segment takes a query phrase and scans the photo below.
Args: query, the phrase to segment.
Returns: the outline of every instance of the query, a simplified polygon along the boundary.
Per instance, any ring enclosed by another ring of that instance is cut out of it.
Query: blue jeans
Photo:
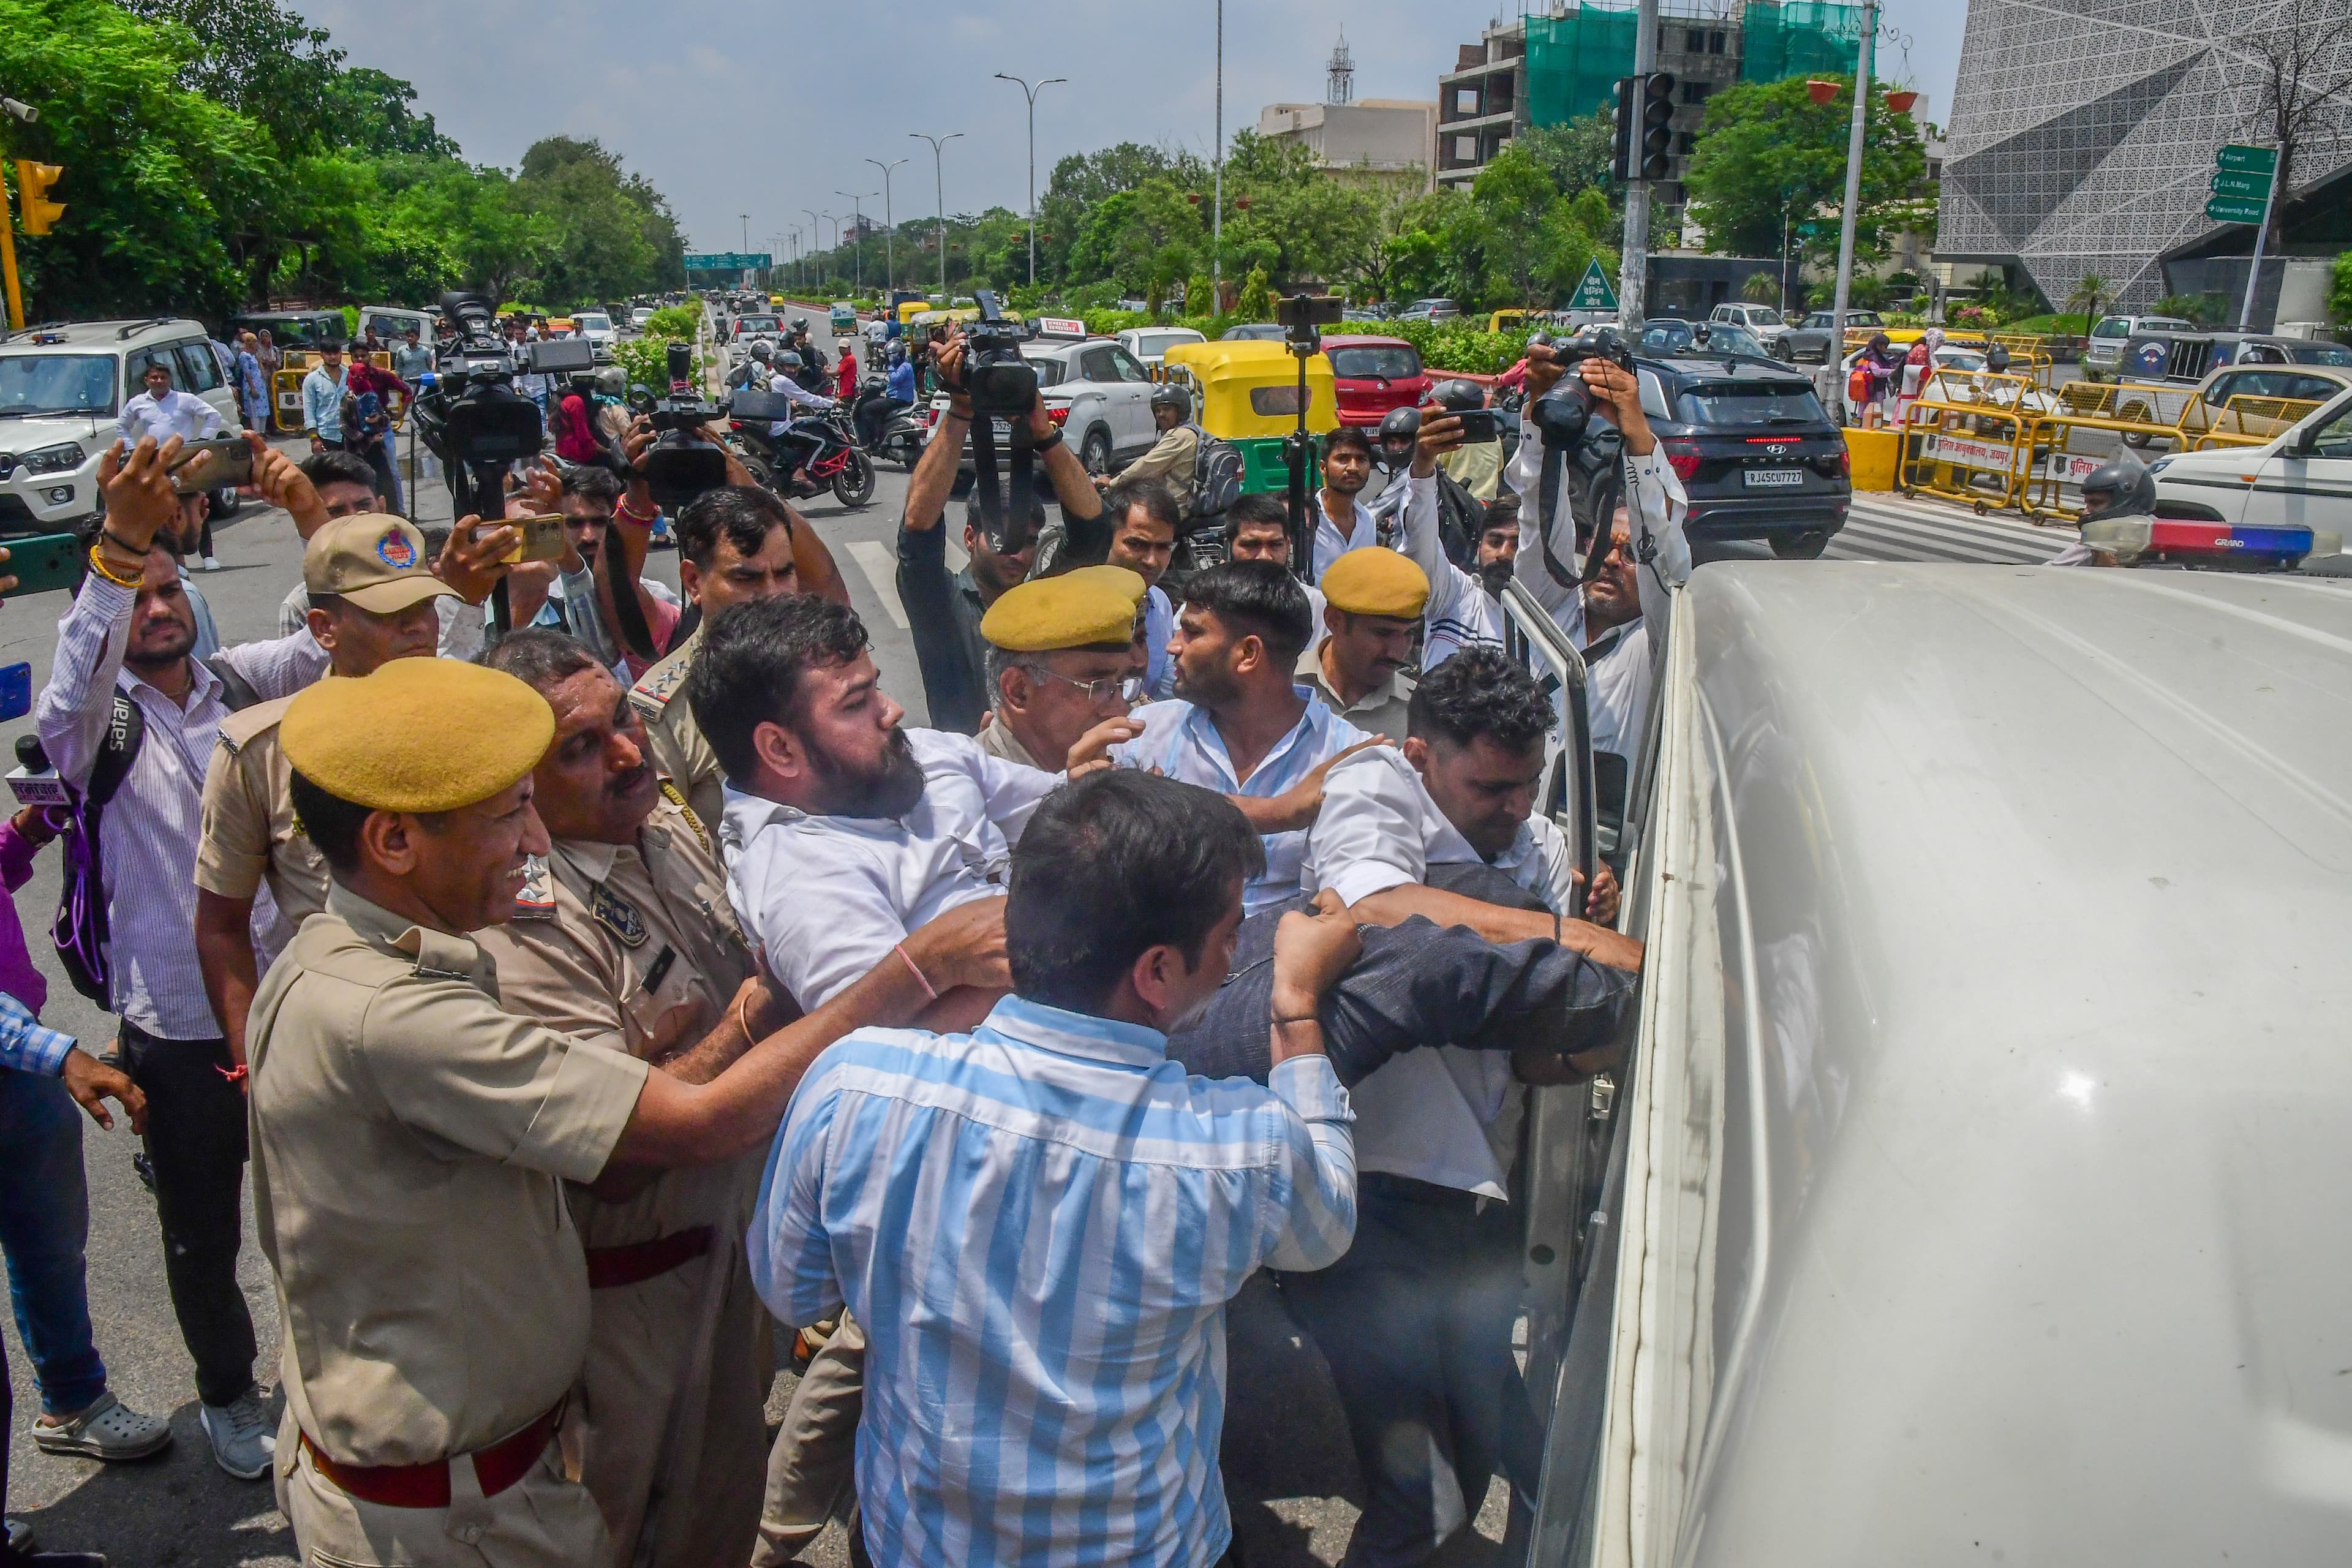
[[[0,1068],[0,1249],[5,1251],[14,1316],[34,1363],[45,1411],[51,1415],[77,1413],[96,1400],[107,1388],[107,1373],[94,1344],[86,1293],[85,1256],[88,1230],[88,1197],[81,1148],[81,1113],[58,1079]]]

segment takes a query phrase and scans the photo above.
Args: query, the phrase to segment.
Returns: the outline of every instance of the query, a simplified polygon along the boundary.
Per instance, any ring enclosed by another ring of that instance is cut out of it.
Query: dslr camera
[[[667,510],[683,507],[705,492],[726,483],[726,452],[700,437],[701,428],[728,416],[726,406],[698,395],[693,383],[692,345],[674,341],[666,346],[668,395],[655,400],[640,395],[632,404],[632,411],[648,417],[658,437],[644,458],[644,470],[656,502]]]
[[[1586,327],[1565,341],[1555,341],[1547,334],[1534,334],[1529,344],[1549,343],[1565,374],[1533,406],[1529,414],[1547,447],[1571,450],[1583,444],[1597,401],[1576,367],[1588,359],[1603,359],[1631,374],[1635,369],[1631,350],[1614,327]]]
[[[962,374],[977,420],[992,416],[1017,417],[1027,413],[1037,393],[1037,371],[1021,355],[1021,344],[1037,335],[1035,324],[1005,321],[997,294],[983,289],[974,293],[980,318],[963,326],[965,347]]]
[[[1528,406],[1528,416],[1541,440],[1544,456],[1538,482],[1539,514],[1546,521],[1538,538],[1547,571],[1564,587],[1578,584],[1590,569],[1594,536],[1603,527],[1601,492],[1622,451],[1622,437],[1612,424],[1593,428],[1592,418],[1598,400],[1577,369],[1585,360],[1604,359],[1631,374],[1635,370],[1631,349],[1614,327],[1586,327],[1563,342],[1538,332],[1529,339],[1530,345],[1549,343],[1564,372],[1553,386]],[[1560,562],[1552,547],[1549,520],[1556,517],[1562,477],[1573,468],[1571,500],[1576,563]]]

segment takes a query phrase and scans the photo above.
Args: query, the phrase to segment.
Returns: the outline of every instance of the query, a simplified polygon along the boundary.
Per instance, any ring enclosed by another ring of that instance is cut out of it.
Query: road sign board
[[[686,270],[732,271],[770,268],[772,265],[772,258],[770,253],[688,253],[682,258]]]
[[[2276,169],[2277,149],[2237,144],[2226,144],[2217,149],[2216,163],[2220,169],[2270,174]]]
[[[1601,268],[1598,258],[1594,258],[1589,263],[1588,268],[1570,300],[1569,308],[1578,310],[1616,310],[1621,305],[1618,297]]]
[[[2264,204],[2263,200],[2242,197],[2215,195],[2208,200],[2205,210],[2208,219],[2214,222],[2256,224],[2263,221]]]
[[[2217,195],[2243,196],[2259,200],[2269,195],[2273,177],[2267,174],[2237,172],[2218,170],[2211,176],[2210,189]]]

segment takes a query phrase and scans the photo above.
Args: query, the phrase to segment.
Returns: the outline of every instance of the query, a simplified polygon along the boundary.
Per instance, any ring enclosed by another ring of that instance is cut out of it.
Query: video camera
[[[1005,321],[997,294],[982,289],[975,293],[980,318],[964,325],[963,376],[977,420],[992,416],[1016,417],[1027,415],[1039,385],[1036,371],[1021,354],[1021,344],[1037,336],[1036,324]]]
[[[477,291],[451,291],[442,295],[439,305],[446,327],[437,347],[435,385],[415,400],[419,432],[429,449],[448,467],[454,486],[463,471],[536,458],[543,444],[543,423],[537,403],[514,390],[515,377],[521,374],[562,374],[593,370],[593,346],[584,340],[561,340],[525,344],[520,353],[499,334],[494,299]]]
[[[726,451],[701,437],[701,429],[729,416],[727,406],[698,395],[693,383],[692,346],[673,341],[665,349],[669,394],[656,400],[640,396],[632,403],[632,410],[648,418],[658,436],[644,459],[643,468],[656,502],[667,510],[684,507],[704,492],[727,483]]]
[[[1587,360],[1602,359],[1633,374],[1633,352],[1614,327],[1591,326],[1560,342],[1541,332],[1530,336],[1529,346],[1549,345],[1563,373],[1554,385],[1529,405],[1528,414],[1545,449],[1539,484],[1541,548],[1547,571],[1562,587],[1580,585],[1591,564],[1594,535],[1605,520],[1595,493],[1617,466],[1622,451],[1622,436],[1609,424],[1594,429],[1591,422],[1598,400],[1576,367]],[[1577,562],[1573,567],[1559,559],[1551,544],[1550,521],[1556,516],[1562,473],[1570,462],[1579,470],[1578,492],[1571,500]]]

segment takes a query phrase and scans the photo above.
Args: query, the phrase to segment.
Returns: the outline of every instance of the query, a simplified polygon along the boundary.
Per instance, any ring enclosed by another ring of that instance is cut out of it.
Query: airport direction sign
[[[2204,212],[2210,222],[2257,224],[2263,222],[2265,204],[2263,199],[2217,195],[2209,199]]]
[[[732,271],[770,269],[772,266],[772,256],[768,253],[688,253],[682,258],[686,270]]]
[[[2226,144],[2217,149],[2216,163],[2218,169],[2270,174],[2276,171],[2277,149],[2240,144]]]
[[[2244,173],[2218,169],[2210,177],[2210,189],[2214,195],[2225,196],[2242,196],[2259,201],[2268,195],[2273,177],[2266,174]]]

